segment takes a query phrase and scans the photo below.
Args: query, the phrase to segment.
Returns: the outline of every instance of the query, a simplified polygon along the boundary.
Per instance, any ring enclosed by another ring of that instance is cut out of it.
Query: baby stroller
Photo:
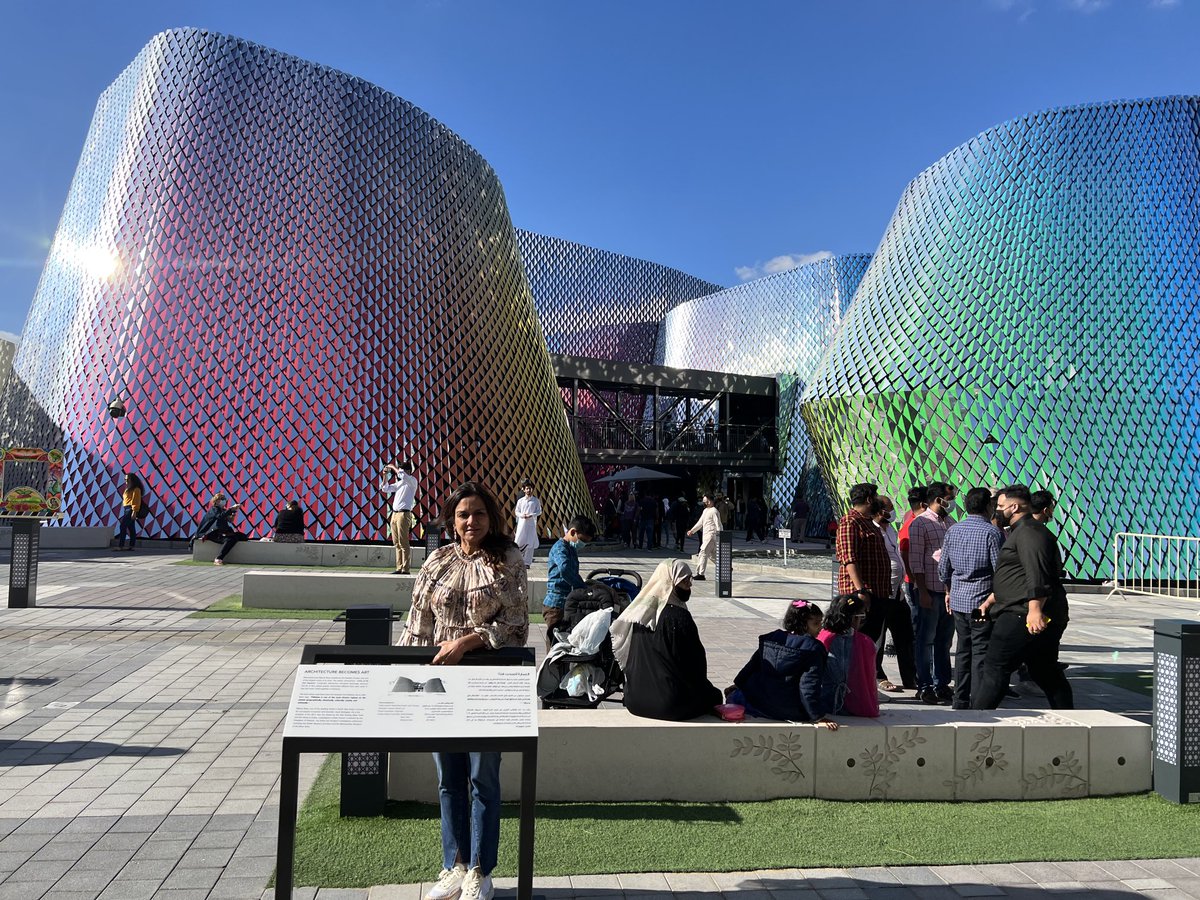
[[[608,699],[623,689],[624,676],[613,652],[608,627],[625,609],[641,590],[642,580],[638,573],[619,569],[598,569],[588,574],[585,587],[571,592],[565,602],[562,619],[553,629],[554,645],[538,669],[537,692],[544,708],[596,708],[602,700]],[[601,610],[611,610],[611,619],[603,619],[580,640],[584,646],[576,647],[571,644],[571,633],[586,617]]]

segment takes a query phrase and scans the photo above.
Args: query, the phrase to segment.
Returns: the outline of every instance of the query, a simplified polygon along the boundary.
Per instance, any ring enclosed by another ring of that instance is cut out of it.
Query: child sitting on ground
[[[800,599],[791,603],[785,613],[781,629],[760,636],[757,650],[735,679],[735,686],[728,691],[728,702],[744,706],[749,714],[761,717],[792,721],[813,721],[835,731],[839,725],[828,718],[829,710],[822,696],[832,693],[822,688],[826,673],[827,650],[817,639],[824,613],[814,604]]]
[[[867,599],[855,593],[837,596],[832,602],[824,619],[824,625],[817,638],[829,652],[827,681],[833,684],[832,697],[826,696],[826,702],[832,712],[864,717],[878,717],[880,713],[875,671],[876,648],[874,642],[860,631],[867,609]]]

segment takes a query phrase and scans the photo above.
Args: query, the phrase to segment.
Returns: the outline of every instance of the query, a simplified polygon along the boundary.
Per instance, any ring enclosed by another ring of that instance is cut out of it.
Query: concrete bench
[[[225,560],[235,564],[317,567],[350,566],[395,569],[395,549],[389,545],[317,543],[281,543],[251,540],[237,543]],[[220,542],[198,541],[194,543],[192,559],[197,562],[212,562],[221,548]],[[412,548],[411,568],[418,568],[424,558],[424,546],[415,544]]]
[[[397,611],[410,609],[415,576],[350,572],[308,572],[265,570],[248,570],[243,577],[242,604],[247,608],[292,609],[343,609],[350,605],[369,604],[389,604]],[[529,612],[540,612],[546,591],[546,579],[530,578],[529,583]]]
[[[842,727],[833,732],[810,724],[751,719],[731,724],[712,718],[676,723],[636,718],[618,706],[591,710],[544,710],[539,713],[538,798],[547,801],[746,801],[798,797],[844,800],[1025,800],[1069,798],[1143,792],[1151,788],[1151,726],[1100,710],[1056,711],[1023,710],[969,711],[906,706],[887,709],[877,720],[837,717]],[[394,799],[436,802],[436,778],[429,754],[392,754],[389,769],[389,795]],[[502,764],[505,799],[516,799],[520,781],[520,755],[508,754]],[[662,765],[645,766],[646,759],[662,760]]]
[[[39,532],[39,548],[44,549],[85,549],[108,548],[116,533],[115,527],[47,526],[42,526]],[[0,526],[0,548],[11,549],[12,533],[12,526]]]

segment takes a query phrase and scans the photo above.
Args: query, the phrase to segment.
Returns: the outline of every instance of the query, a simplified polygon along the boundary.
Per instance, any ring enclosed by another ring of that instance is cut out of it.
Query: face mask
[[[1008,526],[1011,520],[1011,513],[1003,509],[997,508],[996,513],[996,518],[1004,527]]]
[[[955,507],[955,501],[952,497],[948,499],[943,499],[942,503],[944,511],[948,512],[953,510]]]
[[[691,589],[687,589],[677,588],[675,592],[677,598],[680,602],[685,603],[690,599]]]
[[[894,521],[894,512],[884,512],[881,519],[882,523],[888,524]]]

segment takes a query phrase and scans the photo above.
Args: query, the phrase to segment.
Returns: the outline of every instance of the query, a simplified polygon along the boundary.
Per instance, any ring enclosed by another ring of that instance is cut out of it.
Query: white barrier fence
[[[1115,594],[1132,594],[1173,599],[1200,599],[1200,537],[1173,536],[1123,532],[1116,535],[1114,541],[1114,580],[1110,597]]]

